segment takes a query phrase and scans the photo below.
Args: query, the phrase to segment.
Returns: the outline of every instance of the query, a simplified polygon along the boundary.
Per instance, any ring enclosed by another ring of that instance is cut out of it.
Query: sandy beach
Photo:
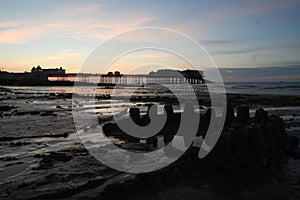
[[[102,164],[89,154],[78,137],[72,115],[72,101],[70,93],[48,92],[44,93],[14,90],[10,88],[0,87],[0,94],[0,183],[1,199],[91,199],[95,198],[108,199],[153,199],[180,199],[184,198],[193,199],[201,197],[209,199],[284,199],[300,199],[300,160],[295,160],[287,155],[271,166],[258,169],[239,170],[232,172],[220,172],[213,170],[204,173],[196,169],[192,170],[187,166],[173,164],[182,168],[172,167],[148,174],[141,174],[136,177],[132,174],[121,173]],[[234,107],[241,106],[249,106],[251,116],[255,114],[256,109],[263,108],[271,115],[277,115],[284,119],[286,130],[289,135],[300,137],[300,96],[269,95],[228,94],[227,99]],[[100,100],[100,109],[103,118],[108,117],[109,112],[105,113],[106,100]],[[136,105],[142,105],[144,102],[135,102]],[[84,109],[85,105],[80,108]]]

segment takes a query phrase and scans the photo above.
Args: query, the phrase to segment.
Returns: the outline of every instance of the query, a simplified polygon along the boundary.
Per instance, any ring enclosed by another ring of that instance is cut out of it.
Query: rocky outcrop
[[[243,162],[247,161],[256,162],[270,162],[274,160],[273,158],[280,154],[292,155],[296,158],[298,153],[297,138],[288,136],[285,130],[284,120],[275,115],[269,116],[265,110],[261,109],[257,110],[254,117],[250,118],[249,108],[245,106],[237,108],[237,113],[235,117],[234,109],[230,104],[227,109],[225,124],[224,128],[217,143],[209,155],[211,162],[220,164],[226,162]],[[178,130],[181,118],[181,113],[175,113],[171,105],[166,105],[164,108],[167,119],[165,124],[161,131],[154,136],[147,139],[147,144],[153,147],[157,147],[158,139],[156,138],[163,136],[165,145],[172,141]],[[103,129],[107,136],[111,136],[130,142],[139,142],[139,139],[126,134],[114,123],[107,123]],[[212,117],[216,117],[214,110],[210,108],[201,114],[197,136],[204,138]],[[135,123],[141,126],[145,126],[150,123],[149,112],[141,117],[139,108],[130,108],[129,115]]]
[[[170,183],[178,181],[182,177],[189,179],[193,177],[204,177],[209,174],[222,173],[231,173],[240,172],[244,170],[249,171],[272,168],[273,164],[280,163],[285,157],[290,156],[295,159],[300,159],[299,138],[295,137],[291,137],[287,135],[283,121],[280,117],[273,115],[268,117],[268,113],[262,109],[257,110],[253,118],[250,117],[249,108],[246,107],[238,108],[238,115],[235,117],[232,106],[229,110],[224,128],[217,143],[210,153],[203,159],[198,159],[199,148],[191,147],[175,162],[163,169],[145,174],[139,174],[133,179],[120,183],[112,184],[108,186],[97,196],[102,199],[123,199],[127,197],[128,191],[143,191],[154,185],[160,185],[162,188],[165,183]],[[211,114],[211,110],[203,114],[208,118]],[[205,134],[199,134],[202,136]]]

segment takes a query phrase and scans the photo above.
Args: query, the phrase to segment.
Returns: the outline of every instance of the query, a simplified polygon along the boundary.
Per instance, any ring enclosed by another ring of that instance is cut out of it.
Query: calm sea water
[[[225,89],[227,93],[254,94],[274,94],[289,95],[293,95],[300,96],[300,82],[226,82],[225,85]],[[15,90],[14,91],[29,93],[73,93],[73,87],[65,86],[56,86],[48,87],[34,86],[36,87],[12,86],[14,87],[7,87]],[[97,94],[110,94],[112,90],[106,87],[97,87]],[[84,93],[87,91],[92,91],[86,87],[83,86],[75,91]],[[221,85],[217,84],[207,84],[210,86],[217,89]],[[194,87],[202,89],[203,85],[194,85]],[[123,90],[130,90],[135,89],[134,87],[128,87]],[[174,84],[172,87],[176,87]]]
[[[265,94],[278,94],[291,95],[295,95],[299,96],[300,94],[300,82],[233,82],[229,83],[225,83],[225,86],[227,93],[234,93]]]

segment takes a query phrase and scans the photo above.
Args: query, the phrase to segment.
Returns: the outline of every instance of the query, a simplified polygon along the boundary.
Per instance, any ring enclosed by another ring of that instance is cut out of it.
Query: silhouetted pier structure
[[[155,72],[151,72],[148,74],[122,74],[118,71],[113,72],[109,72],[106,74],[80,73],[65,73],[66,70],[61,67],[59,68],[53,68],[43,69],[39,66],[31,68],[31,72],[19,73],[11,73],[3,71],[0,71],[0,84],[5,85],[26,85],[39,86],[43,85],[47,86],[56,85],[73,85],[75,81],[84,84],[113,85],[122,85],[126,86],[135,85],[158,84],[201,84],[205,82],[203,72],[198,70],[183,70],[183,71],[167,69],[162,69]]]
[[[52,75],[48,78],[56,78],[56,80],[64,81],[72,79],[78,82],[90,82],[97,83],[100,85],[134,85],[157,84],[201,84],[205,83],[203,73],[204,72],[196,70],[185,70],[183,71],[171,70],[159,70],[156,72],[151,72],[148,74],[122,74],[118,71],[114,72],[109,72],[106,74],[95,74],[81,73],[75,74],[77,73],[58,75]],[[75,80],[76,76],[78,78]]]

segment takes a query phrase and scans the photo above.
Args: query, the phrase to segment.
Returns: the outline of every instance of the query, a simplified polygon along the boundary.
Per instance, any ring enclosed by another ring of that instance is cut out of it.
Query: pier
[[[49,86],[53,85],[57,86],[62,85],[67,85],[69,86],[74,84],[74,82],[78,82],[82,84],[91,84],[106,85],[110,86],[116,85],[131,86],[153,84],[201,84],[205,83],[203,72],[199,70],[189,70],[189,69],[181,71],[177,70],[165,69],[161,69],[154,72],[153,71],[147,74],[122,74],[118,71],[113,72],[109,72],[105,74],[87,73],[66,73],[66,70],[61,67],[59,68],[52,68],[44,69],[39,66],[32,68],[31,72],[17,73],[11,73],[3,71],[0,71],[0,84],[5,85],[15,85],[38,86]]]
[[[183,71],[171,70],[159,70],[156,72],[151,72],[148,74],[122,74],[118,71],[113,72],[109,72],[106,74],[94,74],[88,73],[56,74],[49,76],[49,80],[64,81],[70,80],[79,82],[90,83],[97,83],[100,85],[134,85],[157,84],[201,84],[205,83],[204,76],[202,71],[194,70],[185,70]]]

